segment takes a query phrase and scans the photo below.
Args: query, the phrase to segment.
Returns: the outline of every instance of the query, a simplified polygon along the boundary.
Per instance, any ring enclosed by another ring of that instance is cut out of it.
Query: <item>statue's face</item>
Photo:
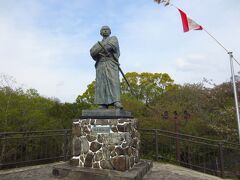
[[[111,30],[110,29],[106,27],[107,28],[103,27],[101,30],[101,34],[103,37],[107,37],[110,36],[111,32]]]

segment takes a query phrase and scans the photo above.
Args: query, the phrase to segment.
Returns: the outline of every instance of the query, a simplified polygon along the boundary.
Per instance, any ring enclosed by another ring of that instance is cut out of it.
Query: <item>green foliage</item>
[[[230,83],[223,83],[223,84],[216,86],[212,88],[207,88],[200,84],[186,84],[182,86],[179,86],[168,91],[167,91],[156,98],[151,104],[151,109],[147,109],[149,112],[149,116],[145,117],[141,122],[141,127],[145,127],[158,128],[173,131],[175,130],[175,126],[174,111],[176,111],[178,115],[177,118],[179,125],[180,132],[197,136],[202,136],[206,137],[234,142],[238,142],[237,129],[237,123],[235,113],[234,103],[234,99]],[[164,111],[167,111],[169,115],[168,119],[164,119],[163,116]],[[186,119],[184,112],[186,111],[190,114],[190,118]]]
[[[78,96],[76,100],[77,105],[82,109],[90,109],[96,107],[96,105],[94,105],[94,101],[95,85],[95,81],[92,82],[92,83],[87,86],[87,90],[81,95]]]
[[[58,120],[58,122],[56,125],[58,128],[63,129],[61,128],[66,129],[71,128],[72,124],[71,125],[72,120],[71,122],[72,119],[80,117],[81,112],[77,104],[78,103],[64,103],[54,102],[53,107],[52,105],[49,109],[49,116],[54,118]]]
[[[146,117],[148,113],[146,109],[149,108],[149,104],[150,104],[159,96],[168,90],[176,88],[176,85],[173,84],[173,81],[168,74],[164,73],[148,73],[146,72],[142,73],[130,72],[125,75],[128,80],[131,87],[132,92],[130,90],[126,83],[124,79],[122,79],[121,84],[121,91],[122,93],[121,100],[125,108],[126,109],[132,112],[133,112],[134,116],[139,118],[142,117],[142,118]]]
[[[237,124],[235,107],[234,102],[234,96],[232,88],[232,85],[229,81],[228,83],[224,83],[214,87],[214,88],[208,91],[208,98],[206,110],[207,111],[209,115],[207,117],[208,121],[208,125],[213,133],[218,137],[227,141],[237,141],[238,134],[237,129]],[[238,82],[237,86],[239,87],[240,84]],[[238,90],[238,95],[240,92],[238,88]]]
[[[132,73],[128,73],[125,75],[129,82],[133,93],[134,93],[133,96],[138,100],[143,102],[147,104],[153,101],[154,99],[168,90],[173,88],[174,86],[173,81],[168,74],[164,73],[148,73],[146,72],[142,73],[130,72]],[[122,78],[121,86],[122,94],[129,94],[131,93],[125,81]]]
[[[0,131],[27,131],[48,129],[71,128],[71,119],[75,118],[79,114],[78,109],[76,103],[73,104],[67,103],[62,104],[56,101],[47,98],[41,97],[35,89],[29,89],[25,92],[21,88],[13,90],[12,88],[8,87],[1,87],[0,92]]]

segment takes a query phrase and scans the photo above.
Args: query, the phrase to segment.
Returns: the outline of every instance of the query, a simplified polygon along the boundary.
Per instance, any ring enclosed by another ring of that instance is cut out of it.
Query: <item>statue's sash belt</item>
[[[101,58],[100,58],[99,62],[105,62],[110,61],[119,66],[119,63],[115,61],[112,57],[103,57]]]

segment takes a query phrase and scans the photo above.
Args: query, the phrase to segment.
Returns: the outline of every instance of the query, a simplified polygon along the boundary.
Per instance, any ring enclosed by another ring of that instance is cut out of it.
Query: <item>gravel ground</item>
[[[158,163],[153,163],[153,168],[144,176],[144,180],[220,180],[220,178],[201,173],[188,169],[181,167],[168,164]],[[19,168],[8,170],[0,170],[0,179],[3,180],[55,180],[59,179],[55,177],[52,174],[52,167],[58,164],[62,164],[64,162],[58,162],[60,163],[55,163],[36,166],[34,166]]]

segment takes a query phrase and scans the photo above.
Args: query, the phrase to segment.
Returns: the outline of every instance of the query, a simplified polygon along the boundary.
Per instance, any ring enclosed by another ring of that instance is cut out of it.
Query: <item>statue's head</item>
[[[110,36],[111,32],[111,30],[109,26],[102,26],[101,30],[100,31],[101,36],[106,37]]]

